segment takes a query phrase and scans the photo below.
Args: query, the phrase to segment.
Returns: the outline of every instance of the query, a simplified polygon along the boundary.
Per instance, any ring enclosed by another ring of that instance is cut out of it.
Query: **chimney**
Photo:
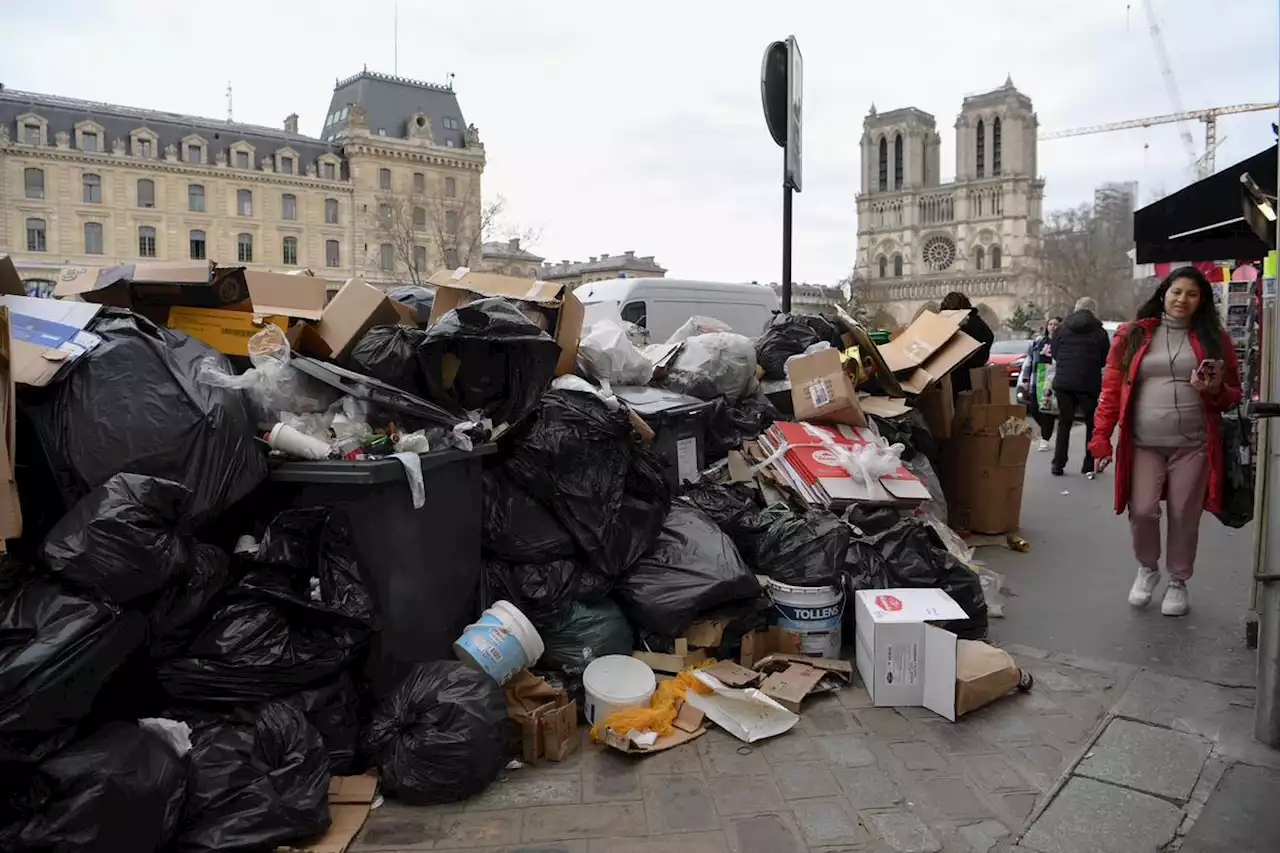
[[[593,263],[597,262],[597,256],[590,256],[589,259],[589,263]]]
[[[520,238],[516,237],[514,238],[509,238],[508,243],[508,248],[512,251],[520,251]]]
[[[298,134],[299,132],[298,126],[299,116],[295,113],[291,113],[284,121],[284,131],[291,134]]]
[[[609,255],[608,253],[602,253],[600,256],[600,260],[603,261],[608,260],[610,256]]]
[[[629,259],[634,258],[635,254],[634,250],[627,250],[624,255]]]

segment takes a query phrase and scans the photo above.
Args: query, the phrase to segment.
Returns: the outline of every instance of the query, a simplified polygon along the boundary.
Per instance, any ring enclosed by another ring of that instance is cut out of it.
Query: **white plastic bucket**
[[[536,629],[521,611],[507,601],[499,601],[484,611],[477,623],[468,626],[452,647],[459,660],[484,671],[500,685],[504,684],[519,670],[535,663],[544,652],[544,644]]]
[[[767,588],[774,603],[774,624],[785,630],[800,634],[801,653],[816,657],[839,659],[841,650],[844,597],[840,589],[831,586],[809,587],[792,586],[772,579],[767,579]]]
[[[648,707],[656,687],[656,678],[651,668],[641,660],[625,655],[607,655],[592,661],[587,667],[583,675],[585,698],[585,715],[588,723],[593,725],[616,711]]]

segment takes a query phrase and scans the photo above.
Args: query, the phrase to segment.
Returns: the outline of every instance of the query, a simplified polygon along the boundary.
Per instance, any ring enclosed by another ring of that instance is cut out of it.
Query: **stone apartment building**
[[[664,278],[667,270],[659,265],[653,256],[636,256],[635,251],[626,251],[619,255],[604,254],[590,257],[587,261],[573,261],[563,260],[556,264],[544,263],[538,274],[538,278],[549,281],[563,282],[574,288],[585,283],[620,278]]]
[[[337,286],[355,274],[383,284],[407,280],[412,266],[424,277],[437,268],[456,265],[467,246],[479,245],[480,185],[486,154],[475,127],[466,124],[453,88],[366,71],[337,82],[319,135],[302,134],[296,113],[275,128],[0,88],[0,253],[11,254],[31,293],[50,286],[64,266],[128,264],[143,260],[213,259],[221,264],[276,271],[308,268]]]

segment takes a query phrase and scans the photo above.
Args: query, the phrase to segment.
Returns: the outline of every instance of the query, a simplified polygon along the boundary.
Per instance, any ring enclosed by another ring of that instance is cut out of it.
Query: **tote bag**
[[[1253,422],[1242,414],[1241,408],[1237,405],[1234,411],[1224,414],[1222,420],[1222,434],[1224,470],[1224,491],[1222,507],[1215,515],[1226,527],[1237,529],[1244,527],[1252,520],[1254,507],[1254,485],[1256,477],[1256,468],[1253,461],[1252,440]]]

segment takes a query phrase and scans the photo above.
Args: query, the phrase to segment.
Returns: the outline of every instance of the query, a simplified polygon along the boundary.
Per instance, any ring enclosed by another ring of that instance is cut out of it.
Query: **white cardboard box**
[[[968,614],[940,588],[860,590],[855,594],[856,663],[861,678],[876,707],[923,706],[955,722],[957,636],[950,631],[926,623],[933,621],[964,619]]]

